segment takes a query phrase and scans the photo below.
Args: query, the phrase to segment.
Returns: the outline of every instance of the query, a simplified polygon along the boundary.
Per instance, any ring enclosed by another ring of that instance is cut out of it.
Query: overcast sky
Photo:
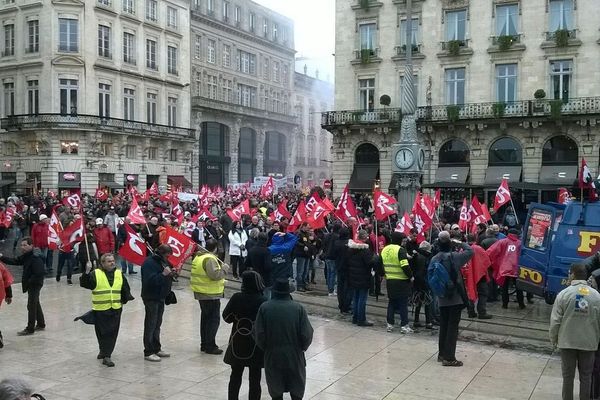
[[[332,55],[335,50],[335,0],[254,0],[254,1],[286,16],[294,20],[295,28],[295,36],[296,58],[305,57],[310,60],[298,62],[297,67],[298,72],[302,72],[304,63],[308,65],[308,75],[315,76],[315,70],[319,69],[320,79],[326,79],[329,75],[329,80],[333,82],[334,74],[334,60]]]

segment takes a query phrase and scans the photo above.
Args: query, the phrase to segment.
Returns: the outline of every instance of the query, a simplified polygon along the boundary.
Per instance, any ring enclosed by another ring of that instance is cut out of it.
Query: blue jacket
[[[171,290],[172,278],[169,276],[164,276],[162,272],[164,268],[163,265],[169,266],[168,264],[160,255],[152,255],[145,260],[141,267],[141,279],[142,283],[141,296],[143,300],[156,301],[163,301],[170,292]]]
[[[287,232],[285,236],[275,235],[272,238],[272,244],[268,247],[271,255],[271,282],[274,282],[279,279],[287,279],[292,277],[293,273],[291,261],[291,254],[298,240],[298,236]]]

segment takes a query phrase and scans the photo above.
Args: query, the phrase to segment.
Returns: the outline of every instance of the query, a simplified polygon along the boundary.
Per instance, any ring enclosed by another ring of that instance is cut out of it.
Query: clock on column
[[[415,156],[413,152],[410,148],[406,147],[400,147],[396,153],[394,159],[396,166],[400,169],[404,170],[408,169],[412,167],[415,161]]]

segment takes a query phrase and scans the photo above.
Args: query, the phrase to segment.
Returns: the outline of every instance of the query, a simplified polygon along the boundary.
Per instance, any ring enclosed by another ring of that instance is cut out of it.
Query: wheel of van
[[[546,304],[553,305],[555,301],[556,297],[556,294],[550,293],[545,293],[544,295],[544,299],[546,303]]]

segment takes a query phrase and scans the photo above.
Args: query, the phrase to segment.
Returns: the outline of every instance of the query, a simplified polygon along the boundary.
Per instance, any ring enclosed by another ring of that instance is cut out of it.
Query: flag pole
[[[515,210],[514,204],[512,199],[512,195],[511,194],[510,199],[511,205],[515,218],[517,225],[519,225],[519,221],[516,213],[516,208]]]
[[[376,253],[379,254],[378,249],[378,221],[376,217],[375,220],[375,245]]]

